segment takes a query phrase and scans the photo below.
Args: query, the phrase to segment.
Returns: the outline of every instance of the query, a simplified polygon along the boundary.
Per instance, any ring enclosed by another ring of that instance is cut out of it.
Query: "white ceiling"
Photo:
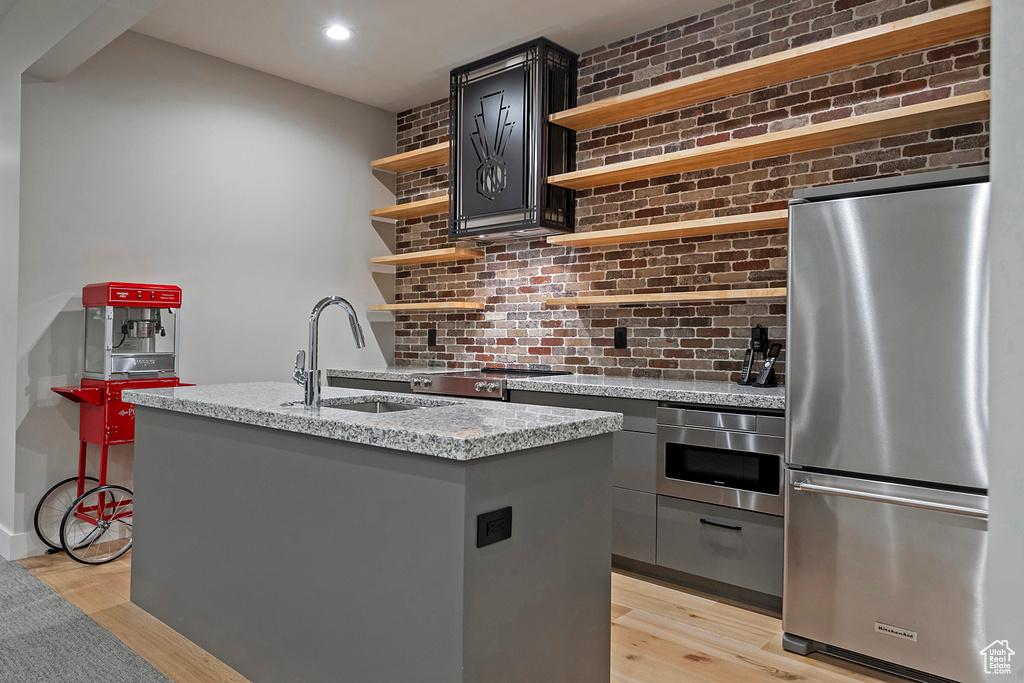
[[[138,32],[394,112],[446,97],[450,69],[542,35],[578,53],[725,4],[731,0],[165,0],[161,6],[133,28]],[[342,23],[356,32],[352,39],[342,42],[328,41],[319,31],[330,23]]]

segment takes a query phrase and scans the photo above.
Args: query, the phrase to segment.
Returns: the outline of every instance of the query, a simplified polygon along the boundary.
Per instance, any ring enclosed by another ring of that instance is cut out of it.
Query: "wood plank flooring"
[[[774,616],[617,571],[612,575],[612,681],[627,683],[740,683],[802,681],[827,683],[878,682],[896,683],[905,680],[822,656],[800,657],[781,650],[781,621]],[[177,683],[240,683],[248,680],[129,601],[131,554],[106,565],[88,566],[77,563],[60,553],[24,559],[21,564]]]
[[[752,683],[770,681],[802,681],[827,683],[872,682],[883,681],[894,683],[906,680],[821,655],[802,657],[783,651],[781,620],[775,616],[628,574],[614,572],[612,578],[612,680],[631,683],[706,682]]]

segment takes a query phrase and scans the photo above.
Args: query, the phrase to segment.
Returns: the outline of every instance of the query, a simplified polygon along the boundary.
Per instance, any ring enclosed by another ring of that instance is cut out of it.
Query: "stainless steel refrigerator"
[[[804,654],[817,650],[922,680],[983,681],[981,650],[985,647],[983,584],[987,537],[987,376],[988,287],[987,225],[989,201],[987,167],[820,188],[797,194],[790,209],[787,365],[787,505],[783,623],[786,649]]]

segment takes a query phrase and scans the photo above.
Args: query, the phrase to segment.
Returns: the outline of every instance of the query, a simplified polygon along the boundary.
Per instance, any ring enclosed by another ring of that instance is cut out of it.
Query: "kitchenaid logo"
[[[995,640],[980,652],[984,663],[984,671],[987,674],[1002,675],[1012,673],[1012,657],[1015,653],[1009,646],[1007,640]]]
[[[891,636],[917,642],[918,638],[917,632],[893,626],[875,622],[874,627],[875,632],[882,633]]]
[[[482,196],[493,201],[507,186],[507,168],[502,159],[515,122],[509,120],[510,107],[504,104],[504,90],[480,98],[480,113],[473,116],[475,131],[469,135],[480,164],[476,172],[476,191]]]

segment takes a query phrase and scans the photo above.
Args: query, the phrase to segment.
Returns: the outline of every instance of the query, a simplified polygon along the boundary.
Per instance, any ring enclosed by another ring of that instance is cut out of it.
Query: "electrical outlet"
[[[428,330],[427,337],[427,346],[437,346],[437,330],[433,328]]]
[[[614,330],[614,348],[619,349],[623,349],[627,348],[627,327],[616,327]]]
[[[502,509],[478,515],[477,534],[477,547],[479,548],[510,538],[512,534],[512,507],[507,507]]]

